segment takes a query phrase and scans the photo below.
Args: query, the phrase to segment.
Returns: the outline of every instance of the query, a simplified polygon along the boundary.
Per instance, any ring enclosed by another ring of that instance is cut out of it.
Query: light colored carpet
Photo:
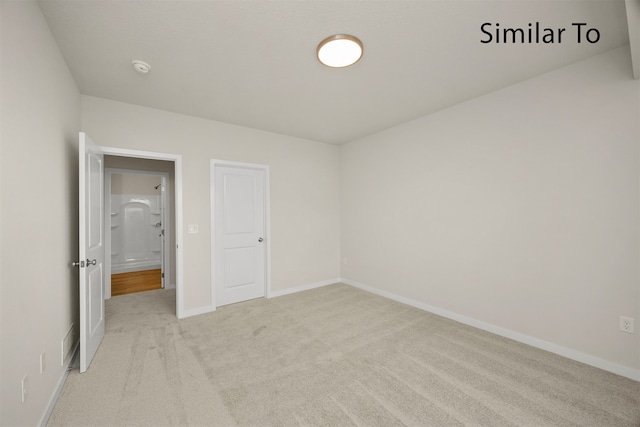
[[[412,308],[342,284],[338,284],[273,299],[261,299],[223,307],[212,313],[181,320],[175,318],[175,291],[162,290],[115,297],[107,302],[106,335],[87,373],[71,372],[50,419],[49,426],[126,425],[289,426],[304,425],[333,426],[574,426],[640,426],[640,383]]]

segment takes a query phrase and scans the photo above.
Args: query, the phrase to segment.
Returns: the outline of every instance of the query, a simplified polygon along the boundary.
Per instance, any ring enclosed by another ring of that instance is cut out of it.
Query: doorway
[[[148,247],[143,245],[133,248],[137,255],[129,256],[138,265],[131,268],[125,263],[118,266],[125,271],[148,267],[153,263],[160,265],[159,272],[161,287],[167,289],[176,288],[176,316],[181,319],[184,314],[182,280],[183,282],[182,263],[182,168],[180,155],[141,151],[108,147],[101,147],[104,153],[105,169],[113,173],[137,174],[158,180],[152,187],[153,192],[158,189],[160,198],[165,200],[158,200],[159,206],[165,206],[165,210],[158,210],[156,204],[147,197],[122,197],[134,202],[130,204],[132,216],[141,221],[147,220],[147,236],[152,244]],[[111,245],[111,229],[113,225],[123,226],[122,221],[111,223],[111,218],[123,215],[111,209],[105,209],[105,234],[105,247],[107,255],[105,262],[105,290],[112,291],[111,275],[112,269],[111,261],[123,261],[125,257],[118,258]],[[124,196],[136,196],[137,190],[121,190],[120,193],[130,193]],[[150,239],[154,234],[159,238],[154,241]],[[105,172],[105,188],[107,184],[107,172]],[[152,258],[155,254],[156,261],[143,258]],[[129,185],[120,183],[117,185]]]
[[[111,280],[105,282],[105,298],[151,290],[175,287],[175,281],[171,281],[171,261],[170,252],[172,210],[168,207],[174,205],[169,183],[169,172],[173,173],[173,167],[171,163],[155,161],[151,163],[138,160],[135,165],[146,170],[105,168],[105,234],[106,246],[110,248],[110,270],[106,271]],[[122,164],[121,159],[106,156],[105,163],[112,164]],[[151,168],[163,169],[168,172],[147,171]]]

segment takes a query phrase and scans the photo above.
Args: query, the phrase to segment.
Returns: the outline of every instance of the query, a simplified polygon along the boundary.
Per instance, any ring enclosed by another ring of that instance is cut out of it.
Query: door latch
[[[85,261],[81,261],[77,262],[72,262],[72,266],[75,267],[85,268]],[[86,260],[86,264],[87,268],[89,265],[96,265],[97,263],[97,259],[93,259],[93,260],[88,259]]]

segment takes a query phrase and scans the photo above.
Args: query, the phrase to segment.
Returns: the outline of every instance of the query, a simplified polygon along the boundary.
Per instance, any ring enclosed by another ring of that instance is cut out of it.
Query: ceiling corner
[[[633,71],[634,79],[640,79],[640,0],[626,0],[626,11],[628,26],[630,46]]]

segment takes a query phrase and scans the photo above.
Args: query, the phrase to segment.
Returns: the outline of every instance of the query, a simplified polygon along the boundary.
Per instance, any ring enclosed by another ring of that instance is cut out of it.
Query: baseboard
[[[337,283],[341,280],[338,278],[298,286],[277,291],[267,291],[266,298],[271,298],[312,289]],[[194,309],[183,311],[179,317],[180,319],[213,312],[216,310],[216,306],[209,305],[207,306],[201,307]]]
[[[200,307],[193,309],[187,310],[183,310],[178,318],[181,319],[207,313],[213,312],[217,309],[215,308],[217,307],[211,305]]]
[[[408,305],[467,325],[511,339],[531,346],[554,353],[572,360],[574,360],[633,380],[640,381],[640,370],[631,368],[598,358],[587,354],[503,328],[446,310],[388,292],[374,288],[364,284],[343,278],[339,280],[346,284]]]
[[[276,291],[272,291],[268,292],[267,298],[272,298],[313,289],[329,285],[339,283],[341,279],[339,278],[335,278],[318,282],[302,285],[297,286]]]
[[[51,415],[54,409],[60,394],[67,379],[71,368],[76,358],[80,354],[76,354],[79,348],[79,342],[77,342],[73,352],[73,356],[69,358],[68,364],[65,368],[51,397],[47,406],[47,408],[40,420],[38,424],[39,426],[44,427],[46,426]]]

